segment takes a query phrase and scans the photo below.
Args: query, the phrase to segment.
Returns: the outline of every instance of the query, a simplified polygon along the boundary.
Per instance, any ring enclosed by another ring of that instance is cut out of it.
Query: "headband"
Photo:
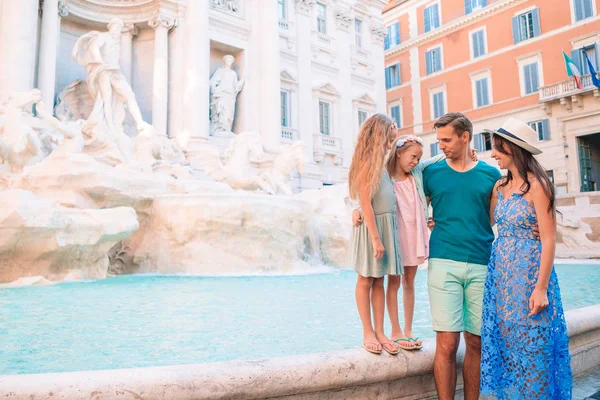
[[[396,148],[400,148],[404,146],[407,142],[415,142],[421,144],[419,145],[423,145],[423,143],[422,139],[414,135],[411,135],[407,137],[406,138],[398,140],[396,143]]]

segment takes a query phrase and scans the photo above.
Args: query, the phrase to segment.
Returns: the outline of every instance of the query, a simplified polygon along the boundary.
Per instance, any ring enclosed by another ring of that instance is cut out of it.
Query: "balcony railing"
[[[282,127],[281,134],[281,141],[285,143],[291,143],[299,139],[299,131],[296,129],[291,128],[287,127]]]
[[[290,27],[290,23],[286,20],[280,19],[279,22],[279,28],[284,31],[289,31]]]
[[[591,75],[586,75],[582,77],[582,89],[578,89],[574,78],[570,78],[567,80],[540,88],[539,97],[541,102],[545,102],[559,99],[570,96],[581,94],[592,91],[596,91],[600,90],[593,83]]]
[[[366,50],[361,47],[355,45],[353,46],[352,47],[352,56],[366,60],[370,59],[370,51]]]
[[[313,42],[316,42],[318,45],[330,48],[334,46],[335,42],[335,41],[332,37],[317,31],[313,31]]]
[[[315,134],[313,139],[315,151],[321,151],[327,154],[338,154],[342,152],[342,142],[341,138],[334,137],[326,135],[320,134]]]

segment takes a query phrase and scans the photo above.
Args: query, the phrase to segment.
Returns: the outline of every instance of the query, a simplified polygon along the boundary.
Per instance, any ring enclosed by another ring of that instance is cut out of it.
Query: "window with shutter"
[[[438,118],[444,115],[445,114],[444,93],[445,92],[438,92],[432,95],[433,111],[433,118]]]
[[[426,61],[426,73],[431,74],[441,70],[442,69],[441,56],[441,48],[440,47],[427,51],[425,55]]]
[[[550,132],[549,119],[545,119],[540,121],[536,121],[528,123],[531,128],[537,132],[539,141],[543,141],[550,140]]]
[[[316,4],[317,8],[317,28],[318,32],[325,34],[327,33],[326,18],[326,7],[324,4],[318,3]]]
[[[358,113],[358,124],[359,128],[361,127],[364,122],[368,117],[368,113],[365,111],[359,110]]]
[[[331,122],[330,119],[330,104],[323,101],[319,101],[319,113],[320,129],[320,133],[324,135],[330,135]]]
[[[387,29],[387,33],[384,40],[384,49],[387,50],[392,46],[390,46],[391,34],[391,26],[388,26]]]
[[[290,127],[289,122],[290,124],[289,117],[290,114],[289,109],[289,93],[285,91],[281,91],[280,93],[281,97],[281,125],[284,127]]]
[[[424,24],[425,32],[428,32],[439,27],[440,25],[439,11],[439,7],[437,3],[424,9]]]
[[[282,19],[286,19],[287,17],[286,0],[278,0],[278,8],[279,18]]]
[[[490,104],[489,97],[488,79],[487,77],[475,81],[476,87],[476,104],[478,108],[481,107],[486,106]]]
[[[593,7],[592,0],[572,0],[573,2],[575,14],[575,20],[580,21],[589,18],[593,16]]]
[[[524,85],[525,95],[535,93],[539,91],[538,62],[533,63],[529,64],[523,66]]]
[[[398,105],[391,107],[391,112],[392,120],[393,118],[396,122],[398,128],[402,127],[401,126],[401,123],[400,106]]]
[[[476,58],[486,54],[485,43],[485,39],[484,30],[479,30],[471,34],[472,40],[471,39],[472,45],[472,58]]]
[[[484,7],[487,5],[487,0],[465,0],[465,15],[469,14],[474,11]]]
[[[513,40],[515,44],[520,42],[540,35],[541,33],[539,10],[536,8],[532,10],[516,16],[512,20]]]

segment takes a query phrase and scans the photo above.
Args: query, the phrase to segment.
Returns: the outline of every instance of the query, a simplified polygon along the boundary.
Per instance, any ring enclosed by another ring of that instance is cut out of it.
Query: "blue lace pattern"
[[[542,399],[547,400],[571,400],[572,380],[568,347],[568,337],[557,276],[553,268],[549,281],[548,292],[549,306],[534,317],[527,317],[529,300],[536,284],[539,272],[542,243],[535,236],[532,229],[536,224],[535,208],[519,193],[506,198],[500,192],[494,215],[498,229],[498,237],[494,242],[485,285],[482,318],[481,394],[499,399],[522,400]]]

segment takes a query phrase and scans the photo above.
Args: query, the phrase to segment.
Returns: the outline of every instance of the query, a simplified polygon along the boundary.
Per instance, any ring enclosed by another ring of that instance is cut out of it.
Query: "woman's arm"
[[[556,226],[556,218],[552,211],[547,210],[551,201],[547,196],[541,185],[538,181],[531,182],[531,192],[539,229],[539,234],[542,246],[539,275],[534,291],[531,296],[529,305],[530,309],[530,316],[536,314],[548,306],[548,302],[547,293],[549,280],[553,265],[555,252]]]
[[[420,162],[417,166],[418,169],[423,170],[431,165],[441,161],[445,159],[446,158],[444,154],[442,153],[430,158]]]
[[[373,248],[376,259],[382,259],[385,250],[378,232],[376,224],[375,217],[371,202],[371,195],[369,192],[366,184],[361,184],[359,190],[360,204],[363,214],[363,218],[366,225],[373,244]]]
[[[490,202],[490,225],[493,227],[495,224],[495,218],[494,216],[496,205],[498,198],[498,187],[500,183],[500,180],[495,183],[495,184],[492,190]]]

